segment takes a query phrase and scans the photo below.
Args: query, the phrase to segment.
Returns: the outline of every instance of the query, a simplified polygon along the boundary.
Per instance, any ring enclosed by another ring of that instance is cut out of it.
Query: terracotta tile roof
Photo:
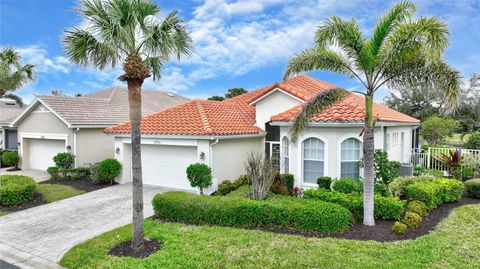
[[[0,127],[3,126],[7,126],[22,112],[24,108],[21,107],[12,100],[2,100],[4,99],[0,100]]]
[[[191,135],[229,135],[256,134],[262,132],[263,130],[255,126],[255,117],[254,110],[247,109],[243,109],[238,105],[233,103],[203,100],[194,100],[172,107],[144,117],[141,123],[142,134]],[[129,134],[132,126],[128,122],[116,126],[105,129],[105,133]]]
[[[97,125],[112,126],[129,120],[128,93],[127,89],[122,87],[112,87],[80,97],[56,96],[40,96],[38,97],[70,124],[79,126],[86,125]],[[146,115],[160,110],[190,100],[177,94],[155,90],[142,90],[142,113]]]
[[[346,98],[338,102],[329,108],[312,117],[311,121],[316,122],[364,122],[365,112],[365,101],[364,97],[353,93]],[[382,105],[374,102],[373,107],[373,113],[376,120],[381,121],[401,122],[410,123],[419,123],[419,120]],[[271,117],[271,121],[284,122],[293,121],[301,110],[303,105],[298,105],[284,112],[278,114]]]

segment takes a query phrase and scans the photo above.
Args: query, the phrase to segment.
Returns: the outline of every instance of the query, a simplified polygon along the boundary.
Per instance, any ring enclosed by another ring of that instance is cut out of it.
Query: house
[[[352,94],[312,118],[311,123],[295,143],[290,142],[289,131],[296,116],[301,111],[302,105],[324,90],[336,88],[336,86],[305,75],[300,75],[284,82],[276,83],[254,91],[221,102],[201,100],[193,100],[158,112],[142,118],[142,162],[144,183],[182,190],[193,191],[186,178],[185,169],[190,163],[201,162],[211,166],[214,182],[210,191],[214,191],[219,183],[226,179],[235,179],[244,172],[244,164],[249,153],[264,153],[278,162],[281,172],[294,174],[298,187],[315,187],[318,176],[329,176],[334,178],[347,177],[357,178],[361,176],[359,161],[362,156],[362,133],[365,113],[363,95]],[[374,114],[376,118],[375,131],[375,148],[387,150],[390,158],[404,163],[411,148],[414,130],[420,125],[418,120],[379,104],[374,103]],[[115,137],[116,158],[122,163],[124,168],[118,182],[123,183],[131,181],[131,168],[130,123],[124,123],[104,130]]]
[[[17,151],[17,132],[16,128],[9,127],[12,120],[16,118],[24,109],[18,105],[15,101],[6,99],[1,99],[0,102],[0,150],[4,150]]]
[[[53,165],[53,156],[60,152],[71,152],[75,157],[75,167],[83,166],[100,161],[107,158],[113,158],[115,154],[112,150],[114,143],[113,137],[105,135],[103,129],[129,120],[128,92],[125,88],[117,87],[112,87],[80,97],[58,96],[38,96],[10,125],[18,130],[19,153],[21,157],[21,168],[39,169],[44,170]],[[146,115],[186,101],[189,99],[176,94],[162,91],[144,90],[142,94],[142,113]]]

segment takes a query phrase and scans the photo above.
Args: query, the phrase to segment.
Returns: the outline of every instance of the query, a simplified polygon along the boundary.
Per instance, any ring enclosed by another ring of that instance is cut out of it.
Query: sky
[[[280,81],[288,59],[303,49],[311,47],[316,29],[326,18],[335,15],[344,18],[356,18],[365,35],[370,36],[376,22],[395,1],[317,0],[193,0],[156,0],[161,9],[160,18],[177,8],[194,41],[194,51],[190,58],[169,62],[165,67],[160,81],[147,80],[143,88],[171,91],[192,98],[207,98],[213,95],[223,95],[229,88],[238,87],[253,90]],[[28,102],[39,94],[48,94],[52,89],[60,90],[69,95],[79,93],[84,94],[114,85],[124,85],[116,79],[121,73],[120,69],[97,70],[93,67],[81,68],[69,62],[63,51],[61,40],[64,30],[81,25],[85,21],[74,11],[79,2],[68,0],[0,0],[0,47],[13,46],[20,52],[23,62],[36,65],[38,74],[36,82],[25,85],[16,92]],[[480,73],[480,0],[416,0],[417,12],[415,16],[438,16],[447,23],[450,31],[450,44],[444,55],[448,62],[461,72],[466,81],[472,73]],[[349,90],[363,91],[361,85],[353,79],[328,72],[313,71],[310,75]],[[375,97],[380,102],[387,93],[388,89],[382,89]]]

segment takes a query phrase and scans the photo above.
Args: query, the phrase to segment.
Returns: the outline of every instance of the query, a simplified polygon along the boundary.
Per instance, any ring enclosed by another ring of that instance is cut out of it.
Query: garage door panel
[[[142,145],[142,162],[143,180],[145,184],[161,186],[178,189],[189,190],[196,190],[191,187],[186,176],[186,169],[189,164],[197,162],[197,147],[177,146],[151,145]]]
[[[61,152],[65,152],[65,140],[40,139],[29,139],[28,148],[29,168],[33,169],[46,170],[49,166],[54,166],[53,157],[57,154]]]

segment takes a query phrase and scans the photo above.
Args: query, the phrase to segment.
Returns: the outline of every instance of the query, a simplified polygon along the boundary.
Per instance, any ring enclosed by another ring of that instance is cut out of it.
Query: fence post
[[[431,164],[431,149],[432,148],[428,147],[427,162],[427,168],[430,168]]]

